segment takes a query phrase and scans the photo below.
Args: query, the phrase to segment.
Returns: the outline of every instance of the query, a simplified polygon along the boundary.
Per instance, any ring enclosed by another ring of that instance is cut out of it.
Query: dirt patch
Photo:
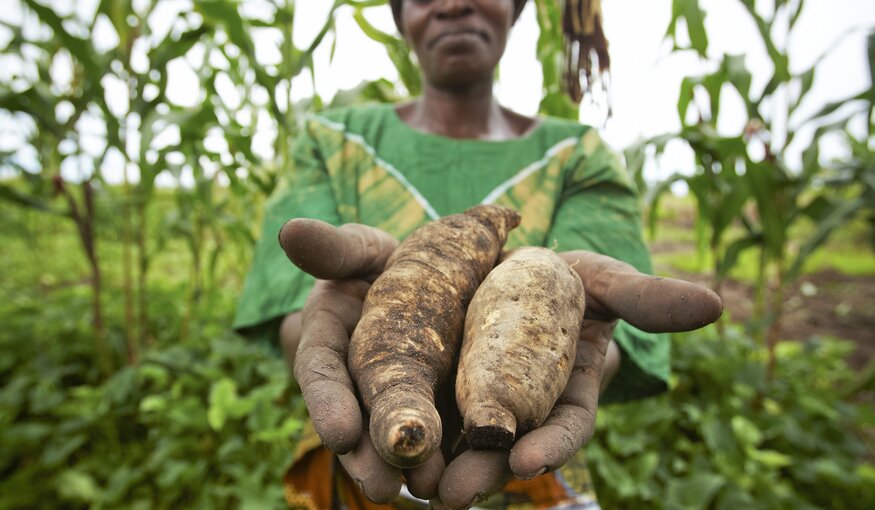
[[[803,340],[816,336],[828,336],[853,341],[857,348],[848,359],[849,364],[858,370],[875,357],[875,276],[850,276],[832,269],[802,276],[788,291],[786,295],[781,338],[789,340]],[[728,279],[723,284],[721,290],[725,308],[725,317],[734,322],[747,322],[754,313],[754,300],[755,290],[752,285]],[[710,275],[682,272],[669,266],[656,268],[659,272],[711,287]]]

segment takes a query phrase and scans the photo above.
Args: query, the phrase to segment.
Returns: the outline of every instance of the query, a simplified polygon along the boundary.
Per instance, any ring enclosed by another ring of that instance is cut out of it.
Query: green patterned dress
[[[559,251],[582,249],[606,254],[629,263],[643,272],[651,272],[649,254],[642,237],[639,206],[635,187],[617,155],[602,140],[595,129],[569,121],[545,117],[527,136],[505,141],[458,140],[420,132],[401,121],[392,105],[376,105],[325,112],[308,118],[298,138],[295,151],[295,168],[281,177],[281,182],[266,206],[262,238],[256,246],[253,265],[245,283],[234,324],[243,335],[276,344],[278,325],[283,316],[303,307],[314,279],[291,265],[276,241],[281,224],[293,217],[317,218],[337,225],[354,222],[376,226],[401,239],[425,222],[483,203],[508,206],[522,213],[522,223],[510,233],[506,248],[528,245],[546,246]],[[623,356],[619,370],[600,403],[632,400],[664,391],[669,369],[669,342],[666,336],[644,333],[621,321],[614,334]]]

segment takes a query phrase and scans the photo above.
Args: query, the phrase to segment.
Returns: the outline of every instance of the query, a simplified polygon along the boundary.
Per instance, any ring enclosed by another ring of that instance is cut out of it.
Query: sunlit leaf
[[[763,440],[763,434],[756,425],[750,420],[740,415],[732,417],[730,422],[731,428],[735,436],[742,445],[746,447],[757,447]]]
[[[754,449],[747,453],[754,461],[761,463],[771,468],[776,469],[786,467],[793,464],[793,460],[791,456],[772,450],[762,450]]]
[[[166,398],[160,395],[149,395],[141,401],[139,408],[140,412],[147,413],[163,411],[167,406],[167,402]]]
[[[88,502],[94,501],[99,493],[100,489],[98,484],[92,475],[79,469],[68,469],[62,473],[55,481],[56,489],[62,499],[69,501]]]

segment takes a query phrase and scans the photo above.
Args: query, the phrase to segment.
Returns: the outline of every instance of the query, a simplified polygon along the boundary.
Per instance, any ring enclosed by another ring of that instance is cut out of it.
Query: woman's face
[[[495,69],[505,49],[507,37],[514,20],[514,0],[404,0],[401,16],[401,27],[406,40],[416,54],[425,77],[430,84],[437,86],[460,86],[492,78]]]

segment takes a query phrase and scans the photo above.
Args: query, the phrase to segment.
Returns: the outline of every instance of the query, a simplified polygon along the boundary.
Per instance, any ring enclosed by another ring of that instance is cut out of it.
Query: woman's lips
[[[483,40],[489,40],[485,33],[479,30],[470,28],[461,28],[463,29],[449,30],[440,34],[430,41],[429,48],[433,47],[443,40],[452,40],[473,37],[479,38]]]

